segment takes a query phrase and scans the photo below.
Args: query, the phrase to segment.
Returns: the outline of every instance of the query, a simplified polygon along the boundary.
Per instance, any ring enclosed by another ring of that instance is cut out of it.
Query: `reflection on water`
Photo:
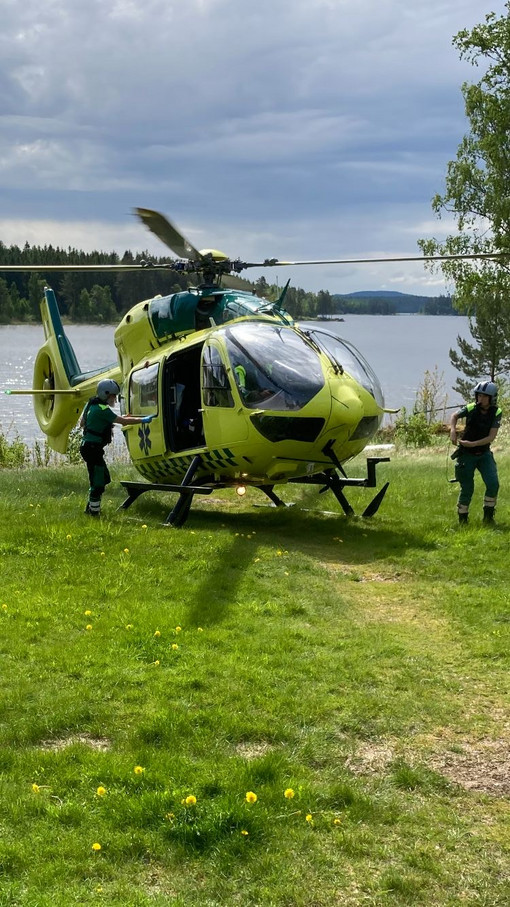
[[[384,392],[386,405],[392,408],[413,406],[417,389],[421,383],[426,370],[432,371],[437,364],[440,373],[444,371],[444,383],[449,405],[461,402],[459,396],[450,389],[458,374],[449,363],[449,349],[456,346],[457,335],[469,337],[468,318],[452,316],[347,316],[344,322],[326,322],[323,326],[352,342],[368,360],[378,376]],[[0,389],[31,387],[34,361],[44,338],[42,325],[0,325]],[[113,339],[115,326],[75,325],[66,329],[77,356],[81,369],[85,371],[109,365],[117,359]],[[0,398],[0,431],[12,439],[17,434],[28,444],[32,445],[35,439],[45,440],[33,415],[32,398],[28,396],[8,396],[1,393]]]

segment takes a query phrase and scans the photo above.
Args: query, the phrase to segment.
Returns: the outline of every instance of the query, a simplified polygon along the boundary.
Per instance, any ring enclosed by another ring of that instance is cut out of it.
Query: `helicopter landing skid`
[[[192,504],[193,496],[197,494],[208,495],[213,491],[213,487],[205,485],[197,486],[190,484],[201,462],[200,457],[196,456],[192,461],[185,475],[181,484],[177,485],[124,481],[120,483],[128,493],[128,497],[117,509],[127,509],[142,494],[148,491],[156,491],[175,492],[179,494],[179,498],[165,520],[163,525],[171,525],[177,528],[183,525],[187,518]]]
[[[376,487],[376,467],[379,462],[389,462],[390,457],[368,457],[367,462],[367,478],[348,478],[339,463],[342,475],[339,475],[336,469],[326,470],[322,473],[289,480],[296,483],[323,485],[319,493],[323,493],[329,490],[333,492],[347,517],[353,515],[354,511],[343,492],[344,486],[367,487]],[[375,496],[362,513],[362,517],[371,517],[377,512],[389,485],[388,481]]]

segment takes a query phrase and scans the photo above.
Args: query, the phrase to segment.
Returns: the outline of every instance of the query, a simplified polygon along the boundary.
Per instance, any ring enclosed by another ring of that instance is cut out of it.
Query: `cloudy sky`
[[[484,21],[488,12],[504,13],[504,0],[192,0],[3,0],[0,40],[0,239],[5,243],[29,243],[165,253],[165,248],[130,214],[134,206],[157,208],[171,218],[198,248],[214,247],[246,260],[374,257],[418,254],[417,238],[448,233],[448,222],[435,219],[430,198],[443,188],[445,170],[467,128],[460,86],[464,80],[478,81],[482,71],[460,61],[451,36]],[[430,296],[445,291],[444,284],[419,264],[304,267],[265,273],[282,284],[290,275],[295,286],[344,293],[365,289],[390,289]]]

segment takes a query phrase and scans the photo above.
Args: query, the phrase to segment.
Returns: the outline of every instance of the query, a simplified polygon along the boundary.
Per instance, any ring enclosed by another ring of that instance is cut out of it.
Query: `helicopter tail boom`
[[[66,452],[70,432],[76,424],[86,401],[94,392],[99,377],[112,377],[118,381],[120,377],[118,366],[85,373],[81,372],[76,355],[69,339],[65,333],[57,303],[53,290],[46,286],[41,304],[41,311],[45,340],[35,359],[33,380],[34,410],[39,426],[46,436],[50,447],[61,454]]]

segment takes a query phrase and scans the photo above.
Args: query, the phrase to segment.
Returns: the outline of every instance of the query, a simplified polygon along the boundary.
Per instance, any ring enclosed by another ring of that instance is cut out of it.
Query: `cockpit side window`
[[[227,372],[219,351],[213,344],[207,344],[204,349],[203,355],[202,374],[202,382],[204,397],[205,406],[234,407],[234,402]]]

